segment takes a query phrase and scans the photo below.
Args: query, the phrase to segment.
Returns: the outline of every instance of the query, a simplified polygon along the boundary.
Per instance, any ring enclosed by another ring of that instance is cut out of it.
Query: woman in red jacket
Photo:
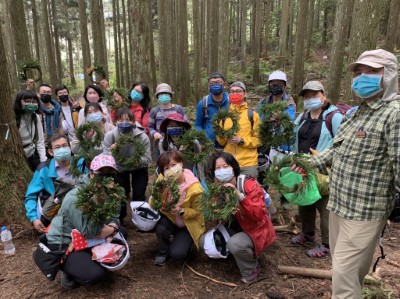
[[[264,202],[264,193],[262,187],[256,182],[254,178],[246,177],[244,184],[244,193],[240,192],[237,187],[237,180],[240,173],[240,168],[236,159],[230,153],[220,152],[213,161],[212,168],[216,181],[227,187],[233,188],[238,194],[240,198],[240,211],[236,213],[234,219],[227,229],[229,233],[230,237],[227,243],[227,247],[229,251],[234,257],[241,273],[241,281],[245,283],[249,283],[256,280],[261,270],[257,257],[261,251],[273,243],[276,239],[273,225],[267,214]],[[200,241],[204,245],[204,240]]]

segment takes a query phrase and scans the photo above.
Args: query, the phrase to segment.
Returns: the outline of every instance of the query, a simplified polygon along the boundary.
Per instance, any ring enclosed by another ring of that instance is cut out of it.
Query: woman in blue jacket
[[[295,121],[295,134],[296,138],[295,145],[295,152],[300,153],[311,153],[311,149],[318,151],[322,151],[331,145],[341,123],[343,116],[335,106],[327,99],[323,85],[317,81],[309,81],[304,86],[300,94],[303,98],[305,112],[299,115]],[[313,204],[308,206],[299,206],[299,213],[302,223],[302,228],[303,232],[299,235],[292,238],[292,244],[313,243],[315,238],[315,231],[316,211],[317,209],[320,215],[321,244],[316,247],[306,251],[306,254],[311,257],[323,257],[330,253],[329,244],[329,231],[328,227],[329,217],[329,212],[326,208],[328,201],[328,197],[323,197]]]

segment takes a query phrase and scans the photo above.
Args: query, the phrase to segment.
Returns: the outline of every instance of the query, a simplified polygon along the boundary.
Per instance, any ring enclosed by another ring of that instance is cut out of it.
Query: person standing
[[[398,92],[398,64],[397,59],[391,52],[380,49],[363,52],[356,61],[348,66],[348,70],[353,73],[352,90],[361,100],[359,107],[346,122],[342,123],[331,147],[311,158],[311,162],[318,167],[331,165],[330,186],[330,196],[327,208],[330,212],[329,219],[329,239],[332,257],[332,298],[345,298],[362,299],[363,281],[370,268],[378,239],[394,206],[396,188],[400,188],[400,104]],[[292,169],[299,172],[299,167],[294,165]]]

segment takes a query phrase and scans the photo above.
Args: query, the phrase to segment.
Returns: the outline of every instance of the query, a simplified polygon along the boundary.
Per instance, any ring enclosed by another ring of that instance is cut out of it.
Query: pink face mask
[[[96,103],[99,102],[100,98],[98,94],[96,93],[92,93],[94,94],[87,94],[86,97],[88,101],[92,103]]]

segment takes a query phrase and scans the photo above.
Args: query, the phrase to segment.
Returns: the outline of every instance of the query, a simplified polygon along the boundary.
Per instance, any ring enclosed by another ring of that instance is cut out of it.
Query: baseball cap
[[[303,87],[303,88],[299,94],[299,96],[304,96],[304,94],[306,90],[319,91],[325,92],[324,88],[321,82],[317,81],[308,81]]]
[[[269,75],[268,81],[277,80],[281,80],[285,82],[287,82],[287,77],[285,73],[281,71],[278,70],[273,72]]]
[[[246,91],[246,87],[244,83],[239,81],[237,81],[233,83],[229,86],[231,87],[229,88],[236,87],[234,86],[239,87],[245,91]]]
[[[108,167],[112,168],[117,171],[116,166],[116,162],[113,156],[110,155],[100,154],[96,156],[95,156],[90,165],[90,170],[95,171],[96,171],[104,167]]]

